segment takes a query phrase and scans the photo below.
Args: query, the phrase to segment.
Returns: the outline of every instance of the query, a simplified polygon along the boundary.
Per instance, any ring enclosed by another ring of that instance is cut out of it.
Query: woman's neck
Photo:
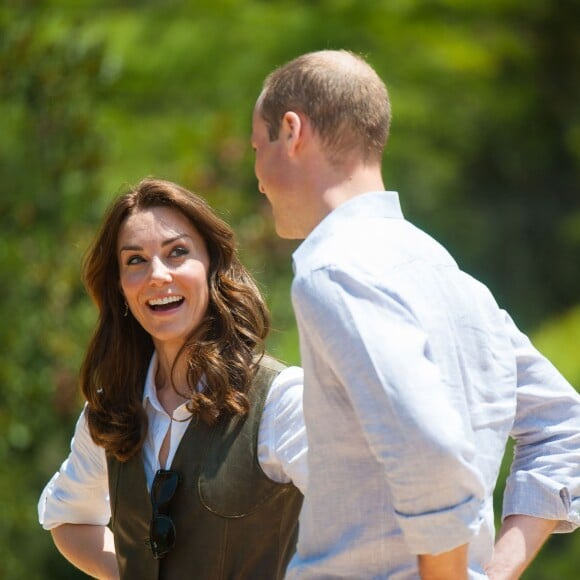
[[[170,414],[179,406],[189,399],[190,386],[187,379],[187,366],[182,356],[177,359],[177,365],[175,362],[177,353],[169,353],[163,350],[157,350],[157,368],[155,376],[155,385],[158,397],[160,402],[168,413]]]

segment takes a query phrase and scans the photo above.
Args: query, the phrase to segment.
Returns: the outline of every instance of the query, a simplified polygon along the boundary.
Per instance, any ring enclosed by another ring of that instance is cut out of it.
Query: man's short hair
[[[389,96],[386,86],[374,70],[362,57],[345,50],[327,50],[304,54],[274,70],[265,80],[259,102],[259,113],[268,127],[270,140],[277,140],[282,119],[287,110],[306,115],[326,147],[329,160],[338,163],[346,155],[353,153],[360,155],[365,162],[380,162],[388,136],[391,116]]]

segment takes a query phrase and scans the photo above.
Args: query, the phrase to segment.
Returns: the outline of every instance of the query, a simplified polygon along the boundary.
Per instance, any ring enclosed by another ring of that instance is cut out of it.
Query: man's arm
[[[398,293],[374,289],[371,281],[356,278],[356,273],[337,267],[317,269],[303,277],[297,275],[293,284],[293,303],[300,331],[332,371],[338,383],[345,386],[350,406],[370,449],[384,467],[384,485],[389,489],[391,501],[408,550],[415,554],[437,554],[451,550],[470,541],[477,532],[481,503],[486,494],[481,474],[476,465],[476,451],[471,424],[460,411],[453,388],[442,378],[440,369],[428,356],[428,336],[415,316],[398,298]],[[437,465],[425,477],[426,467]]]
[[[419,572],[422,580],[467,580],[468,576],[467,570],[468,564],[468,544],[465,544],[450,551],[435,555],[418,555],[418,562]]]
[[[558,522],[524,515],[514,515],[505,518],[504,522],[500,531],[491,562],[486,568],[486,572],[491,580],[515,580],[523,573],[555,528]]]
[[[103,580],[115,580],[119,578],[112,531],[107,527],[102,526],[79,524],[64,524],[50,530],[56,546],[63,556],[76,567],[92,577]]]
[[[506,329],[510,333],[517,364],[517,411],[510,435],[515,441],[514,457],[506,483],[503,505],[503,517],[522,515],[532,516],[539,519],[556,521],[555,532],[570,532],[580,526],[580,396],[549,361],[539,352],[506,314]]]

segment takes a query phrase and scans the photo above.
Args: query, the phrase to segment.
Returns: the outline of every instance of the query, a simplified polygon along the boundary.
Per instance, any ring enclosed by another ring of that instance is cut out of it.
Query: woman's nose
[[[151,261],[151,271],[150,278],[152,283],[162,283],[170,282],[172,278],[169,268],[165,265],[161,259],[154,257]]]

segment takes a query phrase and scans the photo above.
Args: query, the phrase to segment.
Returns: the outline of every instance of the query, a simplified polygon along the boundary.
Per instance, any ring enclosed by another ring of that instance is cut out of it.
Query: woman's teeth
[[[149,306],[155,309],[160,309],[173,304],[183,301],[183,296],[167,296],[162,298],[153,299],[148,302]]]

